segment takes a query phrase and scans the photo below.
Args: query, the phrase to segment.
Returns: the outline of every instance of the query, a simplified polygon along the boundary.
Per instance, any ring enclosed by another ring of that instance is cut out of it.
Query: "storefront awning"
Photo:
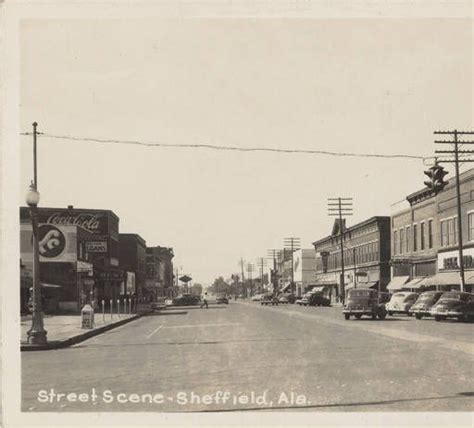
[[[396,276],[398,277],[394,277],[390,282],[387,287],[387,290],[400,290],[398,289],[404,288],[405,283],[409,280],[409,276]]]
[[[435,275],[425,278],[420,282],[419,286],[422,287],[437,286],[460,285],[460,275],[458,271],[454,271],[452,272],[440,272]],[[474,285],[474,271],[465,271],[465,283],[470,285]]]
[[[352,289],[357,288],[355,289],[362,288],[366,289],[369,288],[373,288],[377,286],[378,285],[378,281],[370,281],[368,282],[364,282],[356,283],[354,288],[354,283],[350,283],[345,285],[345,289],[346,291]]]
[[[403,285],[403,288],[418,289],[424,286],[422,283],[426,278],[427,277],[417,277],[419,278],[415,278]]]

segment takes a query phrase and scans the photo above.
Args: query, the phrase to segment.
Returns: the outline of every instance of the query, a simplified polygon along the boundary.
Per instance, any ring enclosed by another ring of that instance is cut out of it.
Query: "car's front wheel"
[[[356,314],[355,317],[357,319],[361,319],[362,315],[360,314]]]
[[[441,321],[446,318],[444,317],[439,315],[435,315],[435,321]]]
[[[417,320],[421,320],[423,317],[423,315],[421,314],[417,314],[419,313],[415,314],[415,316]]]
[[[350,319],[350,314],[344,314],[345,319],[348,320]]]

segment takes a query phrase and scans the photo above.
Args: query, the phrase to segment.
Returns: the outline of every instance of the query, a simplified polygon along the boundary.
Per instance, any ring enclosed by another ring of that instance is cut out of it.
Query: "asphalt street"
[[[320,308],[289,305],[274,307],[263,307],[254,302],[231,302],[228,306],[211,305],[208,310],[197,307],[175,308],[145,317],[66,349],[22,353],[22,411],[48,411],[225,411],[254,410],[349,411],[474,411],[473,340],[474,323],[436,322],[431,319],[418,320],[401,315],[383,320],[344,320],[340,307]]]

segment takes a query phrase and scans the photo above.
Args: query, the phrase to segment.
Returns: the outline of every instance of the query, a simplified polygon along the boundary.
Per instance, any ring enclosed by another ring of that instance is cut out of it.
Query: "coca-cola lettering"
[[[91,232],[95,233],[99,232],[101,216],[100,214],[93,214],[83,213],[75,215],[71,215],[58,213],[54,213],[47,219],[46,223],[58,225],[68,225],[77,226],[85,229]]]

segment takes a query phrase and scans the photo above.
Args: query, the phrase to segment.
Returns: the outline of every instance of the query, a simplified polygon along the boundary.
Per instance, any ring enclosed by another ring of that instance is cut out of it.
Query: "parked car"
[[[465,292],[456,291],[444,292],[435,305],[432,306],[430,313],[434,317],[437,322],[448,318],[456,318],[460,321],[474,321],[474,294]]]
[[[165,309],[166,307],[166,301],[164,297],[157,297],[155,301],[151,302],[150,306],[152,310],[156,310]]]
[[[277,305],[279,304],[279,300],[278,296],[270,294],[266,294],[268,295],[264,295],[261,301],[261,305]]]
[[[330,306],[331,303],[329,299],[324,296],[322,292],[314,292],[309,296],[308,301],[308,305],[311,306]]]
[[[229,301],[227,297],[225,296],[220,296],[216,298],[216,303],[219,304],[229,304]]]
[[[307,292],[299,299],[297,299],[295,303],[298,305],[303,306],[307,306],[309,303],[309,299],[312,294],[312,292]]]
[[[284,296],[288,301],[288,303],[293,304],[294,304],[296,300],[296,296],[292,293],[283,293],[282,296]]]
[[[165,306],[172,306],[173,304],[173,299],[171,298],[167,298],[169,299],[165,299]]]
[[[431,308],[435,305],[440,298],[443,292],[439,291],[428,291],[420,294],[416,302],[412,305],[410,309],[410,313],[415,315],[416,319],[421,319],[425,316],[430,316],[430,312]]]
[[[263,295],[261,294],[257,294],[251,297],[251,301],[261,301],[263,297]]]
[[[410,312],[410,307],[414,304],[418,297],[418,293],[408,292],[395,292],[392,296],[389,302],[385,305],[387,312],[390,316],[394,314],[405,314],[409,316],[413,316]]]
[[[378,319],[385,319],[387,313],[384,304],[380,302],[379,296],[377,290],[358,288],[349,291],[346,302],[343,309],[343,313],[346,320],[349,320],[352,315],[357,319],[359,319],[364,315],[371,316],[373,320]]]
[[[279,303],[283,304],[287,304],[289,303],[289,299],[284,295],[280,295],[278,299]]]
[[[195,305],[199,304],[200,300],[198,296],[196,296],[189,294],[183,294],[183,295],[173,298],[173,306],[186,306]]]

